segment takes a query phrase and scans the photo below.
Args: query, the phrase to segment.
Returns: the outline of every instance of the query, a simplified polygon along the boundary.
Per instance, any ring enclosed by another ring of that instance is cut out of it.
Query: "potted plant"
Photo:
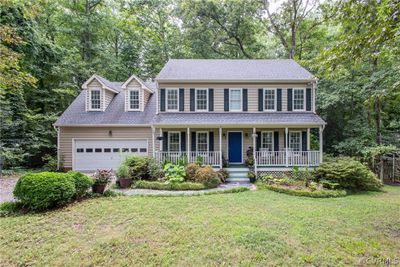
[[[129,188],[132,184],[132,179],[133,178],[129,177],[129,167],[124,164],[123,164],[121,165],[120,165],[116,173],[119,180],[119,186],[122,188]]]
[[[94,184],[92,185],[92,189],[93,193],[96,193],[103,194],[107,185],[110,181],[112,176],[112,171],[110,170],[97,170],[97,171],[94,176]]]
[[[256,180],[256,175],[254,171],[249,171],[247,175],[250,180],[251,183],[254,183]]]

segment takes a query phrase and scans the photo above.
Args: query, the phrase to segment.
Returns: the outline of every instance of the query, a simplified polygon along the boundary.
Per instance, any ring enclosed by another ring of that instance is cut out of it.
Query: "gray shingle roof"
[[[156,109],[156,94],[152,94],[147,105],[146,106],[144,112],[136,111],[125,111],[125,105],[124,101],[126,92],[119,87],[120,93],[116,94],[111,102],[104,112],[98,111],[93,111],[85,112],[85,91],[82,91],[80,94],[65,111],[59,118],[54,125],[56,126],[87,125],[129,125],[135,125],[150,124],[154,117]],[[120,87],[123,83],[119,83]]]
[[[155,79],[158,81],[205,81],[269,81],[309,81],[313,79],[313,75],[293,60],[287,59],[257,60],[233,60],[225,59],[221,60],[213,59],[170,59]]]
[[[212,125],[248,125],[246,124],[255,125],[321,125],[326,124],[319,116],[313,113],[300,113],[279,112],[275,113],[161,113],[156,115],[153,121],[153,125],[205,125],[203,126]]]

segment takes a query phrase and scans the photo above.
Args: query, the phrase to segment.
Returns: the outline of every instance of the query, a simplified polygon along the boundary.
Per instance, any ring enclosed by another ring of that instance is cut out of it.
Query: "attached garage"
[[[73,169],[79,171],[91,171],[99,169],[111,169],[116,170],[120,164],[127,156],[132,155],[147,156],[149,152],[148,139],[127,139],[105,138],[100,139],[73,139],[73,147],[72,151],[73,159]]]

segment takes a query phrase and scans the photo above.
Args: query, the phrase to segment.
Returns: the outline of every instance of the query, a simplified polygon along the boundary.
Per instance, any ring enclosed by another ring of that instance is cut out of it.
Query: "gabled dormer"
[[[153,91],[139,78],[135,75],[133,75],[121,86],[125,93],[125,111],[143,111],[146,106]]]
[[[120,93],[117,89],[113,88],[112,83],[107,80],[106,79],[95,74],[93,75],[82,85],[82,89],[86,90],[86,102],[85,100],[86,111],[105,111],[109,104],[116,94]]]

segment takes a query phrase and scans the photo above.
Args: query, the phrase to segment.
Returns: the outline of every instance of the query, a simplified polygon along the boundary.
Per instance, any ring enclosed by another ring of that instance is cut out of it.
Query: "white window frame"
[[[208,111],[209,100],[208,89],[209,88],[196,88],[195,91],[195,111],[202,111],[200,112]],[[200,109],[198,108],[197,95],[198,91],[206,91],[206,105],[205,109]]]
[[[275,88],[263,88],[263,103],[264,111],[270,112],[274,112],[277,111],[277,89]],[[265,100],[266,100],[265,96],[266,98],[266,91],[270,91],[268,90],[274,91],[274,109],[266,109]]]
[[[302,144],[302,132],[300,131],[290,131],[289,134],[289,146],[288,146],[291,151],[295,152],[299,152],[303,151]],[[299,134],[299,151],[297,151],[293,150],[291,145],[292,141],[291,143],[292,137],[292,133],[296,133]]]
[[[129,89],[128,92],[128,110],[131,111],[139,111],[140,109],[140,100],[141,96],[140,91],[139,89]],[[138,108],[131,108],[131,100],[132,102],[131,96],[131,92],[137,92],[138,94]]]
[[[89,92],[89,110],[98,111],[102,109],[102,90],[100,89],[90,89]],[[93,108],[92,98],[92,94],[94,91],[99,92],[99,108]]]
[[[168,131],[168,152],[181,152],[181,132],[177,131]],[[171,145],[170,138],[171,134],[178,134],[179,142],[179,149],[176,151],[172,151],[171,149]]]
[[[167,88],[166,90],[165,101],[166,111],[169,112],[178,112],[179,110],[179,102],[180,104],[179,89],[177,88]],[[176,91],[177,93],[177,108],[175,109],[169,109],[168,106],[168,92],[170,91]]]
[[[272,151],[270,152],[274,151],[274,132],[272,131],[262,131],[261,134],[261,139],[260,150],[263,151]],[[269,133],[270,133],[272,138],[271,139],[271,150],[265,150],[268,148],[263,147],[263,138],[264,140],[263,135],[268,133]]]
[[[209,132],[207,131],[197,131],[196,134],[196,151],[199,152],[209,152]],[[200,151],[199,148],[199,144],[198,139],[199,141],[199,134],[202,133],[206,133],[206,139],[207,149],[204,151]]]
[[[243,106],[243,94],[242,90],[244,89],[241,88],[229,88],[229,111],[240,112],[242,112]],[[231,93],[232,91],[236,91],[239,90],[240,92],[240,109],[234,110],[231,109]]]
[[[293,111],[305,111],[306,109],[306,92],[305,88],[293,88],[292,103]],[[302,90],[303,92],[303,109],[295,109],[294,101],[295,99],[294,100],[295,91],[298,90]]]

